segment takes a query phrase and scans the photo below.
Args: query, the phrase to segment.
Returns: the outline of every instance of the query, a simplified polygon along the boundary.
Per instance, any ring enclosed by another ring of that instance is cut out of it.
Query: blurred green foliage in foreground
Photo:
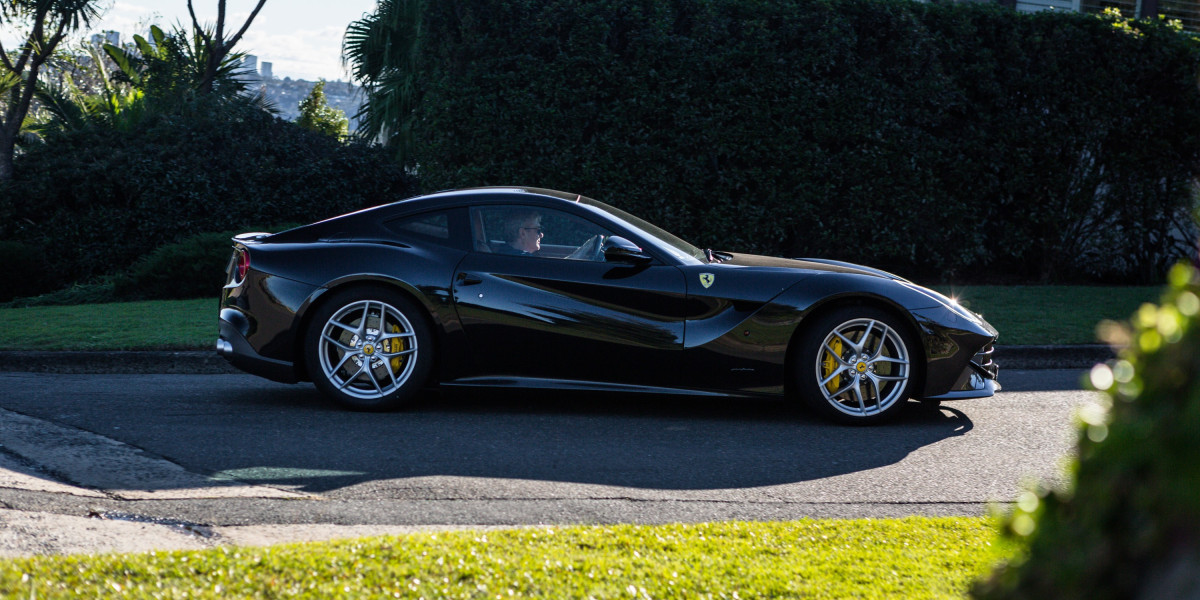
[[[1110,323],[1100,329],[1108,342],[1128,348],[1113,362],[1092,368],[1090,384],[1103,393],[1095,403],[1079,409],[1078,459],[1072,488],[1063,490],[1030,489],[1019,496],[1017,509],[1006,521],[1009,538],[1028,542],[1029,552],[998,572],[975,592],[985,599],[1046,598],[1104,600],[1126,598],[1195,598],[1200,591],[1200,302],[1200,282],[1192,267],[1179,265],[1170,274],[1170,286],[1159,305],[1145,304],[1136,311],[1129,325]]]

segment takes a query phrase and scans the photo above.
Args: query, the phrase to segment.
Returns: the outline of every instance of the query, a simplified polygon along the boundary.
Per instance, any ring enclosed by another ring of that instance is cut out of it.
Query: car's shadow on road
[[[244,417],[227,429],[207,429],[208,438],[231,451],[204,454],[206,470],[235,472],[267,468],[279,473],[316,473],[320,476],[281,476],[274,482],[320,493],[374,481],[439,476],[582,483],[653,489],[726,489],[779,485],[837,476],[894,464],[917,449],[968,433],[974,427],[968,415],[952,408],[929,408],[913,402],[895,423],[871,427],[836,425],[814,417],[786,401],[563,392],[461,391],[425,394],[404,410],[379,414],[339,410],[309,388],[293,386],[245,393],[231,392],[223,401],[241,407]],[[297,440],[286,445],[275,443],[281,439]]]

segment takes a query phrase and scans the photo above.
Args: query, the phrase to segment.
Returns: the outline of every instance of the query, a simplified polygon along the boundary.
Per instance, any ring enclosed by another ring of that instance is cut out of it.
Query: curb
[[[1087,369],[1098,363],[1107,361],[1117,357],[1114,349],[1107,345],[1096,344],[1092,345],[1046,346],[1035,345],[1013,346],[995,346],[994,361],[1001,367],[1001,379],[1005,370],[1020,369]]]
[[[242,373],[213,351],[0,351],[0,371],[69,374],[236,374]],[[1115,357],[1114,349],[1105,345],[1080,345],[1076,346],[996,346],[994,359],[1002,371],[1016,369],[1086,369]]]
[[[241,372],[213,351],[0,351],[0,371],[69,374],[232,374]]]

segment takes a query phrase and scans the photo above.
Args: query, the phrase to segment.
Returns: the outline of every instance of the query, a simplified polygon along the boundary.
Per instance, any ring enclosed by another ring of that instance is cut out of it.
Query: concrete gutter
[[[240,372],[213,351],[0,351],[0,371],[75,374],[228,374]]]
[[[241,373],[213,351],[0,351],[0,371],[19,372],[38,372],[68,374],[230,374]],[[996,346],[995,360],[1001,367],[1001,371],[1013,369],[1086,369],[1097,363],[1112,359],[1115,355],[1111,347],[1104,345],[1073,345],[1069,346]]]
[[[1087,369],[1098,363],[1106,362],[1116,357],[1116,353],[1111,346],[1099,344],[1091,345],[1067,345],[1059,346],[1037,345],[1013,346],[996,346],[994,360],[1000,365],[1002,374],[1006,369]]]

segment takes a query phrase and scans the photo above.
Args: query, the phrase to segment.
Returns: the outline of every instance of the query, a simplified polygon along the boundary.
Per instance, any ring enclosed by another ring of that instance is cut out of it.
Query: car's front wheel
[[[417,305],[401,294],[384,288],[362,288],[338,292],[316,310],[305,338],[306,361],[314,384],[325,394],[342,405],[359,410],[383,410],[397,407],[411,399],[421,390],[429,376],[433,359],[432,338],[429,327]]]
[[[884,311],[870,306],[846,306],[815,317],[815,321],[807,324],[801,336],[797,362],[793,365],[799,394],[806,404],[817,413],[841,422],[866,424],[881,422],[896,417],[912,392],[917,371],[914,353],[918,348],[899,319]]]

